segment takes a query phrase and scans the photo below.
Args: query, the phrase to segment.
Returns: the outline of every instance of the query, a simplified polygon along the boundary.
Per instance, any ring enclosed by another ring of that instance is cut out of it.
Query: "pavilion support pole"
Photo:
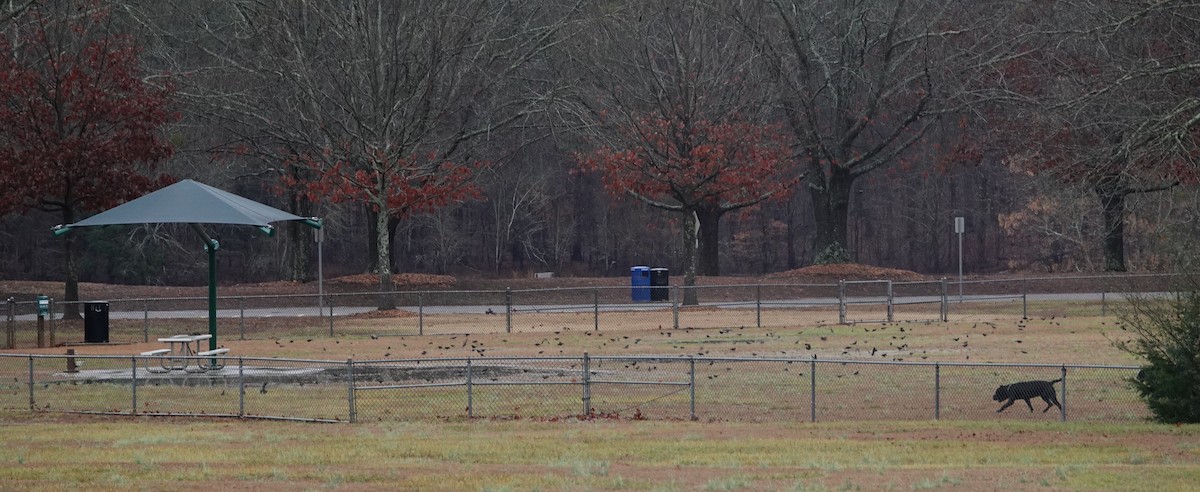
[[[208,324],[210,337],[209,342],[209,350],[214,350],[218,348],[217,333],[217,314],[216,291],[217,287],[216,270],[216,252],[219,247],[219,242],[211,238],[203,229],[200,225],[194,223],[190,225],[201,237],[205,243],[205,247],[208,257]]]
[[[209,340],[209,350],[214,350],[218,348],[217,335],[217,300],[216,291],[217,287],[216,270],[216,252],[219,246],[215,240],[210,242],[205,246],[208,254],[209,274],[208,297],[209,302],[208,311],[208,321],[209,333],[211,337]]]

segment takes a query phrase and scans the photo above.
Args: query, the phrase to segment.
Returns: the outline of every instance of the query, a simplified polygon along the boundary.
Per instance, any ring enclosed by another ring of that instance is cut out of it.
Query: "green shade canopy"
[[[210,349],[217,349],[216,316],[216,269],[215,255],[219,244],[205,233],[199,224],[224,224],[257,226],[268,234],[273,234],[272,222],[285,221],[301,221],[314,228],[321,228],[321,220],[314,217],[301,217],[192,180],[183,180],[73,224],[58,225],[52,229],[55,235],[64,234],[77,227],[161,223],[189,223],[204,240],[209,262],[209,315]]]
[[[284,221],[302,221],[307,219],[192,180],[183,180],[73,224],[67,224],[68,228],[74,227],[128,224],[165,223],[214,224],[229,224],[267,227],[271,222]]]

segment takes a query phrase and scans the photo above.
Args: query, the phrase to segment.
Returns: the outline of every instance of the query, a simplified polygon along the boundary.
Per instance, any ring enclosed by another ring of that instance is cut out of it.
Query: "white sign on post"
[[[965,218],[960,216],[954,218],[954,233],[961,234],[965,232]]]

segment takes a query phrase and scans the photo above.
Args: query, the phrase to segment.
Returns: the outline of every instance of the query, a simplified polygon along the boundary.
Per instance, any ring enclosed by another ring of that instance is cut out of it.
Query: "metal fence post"
[[[940,303],[941,319],[944,323],[948,321],[948,312],[949,310],[947,294],[947,283],[944,277],[940,279],[939,285]]]
[[[1107,306],[1106,299],[1106,292],[1102,292],[1101,295],[1101,317],[1106,317]]]
[[[846,324],[847,312],[845,293],[845,280],[839,280],[838,285],[838,292],[839,324]]]
[[[10,349],[15,348],[15,299],[11,297],[7,299],[7,306],[6,339],[5,349]]]
[[[893,322],[894,318],[894,295],[893,284],[891,280],[888,280],[886,284],[886,293],[887,297],[886,304],[886,318],[888,322]]]
[[[674,294],[672,298],[673,328],[678,330],[680,325],[679,320],[679,306],[682,301],[681,294],[681,287],[677,286],[673,286]]]
[[[54,344],[54,338],[56,330],[56,316],[54,315],[55,311],[55,302],[53,297],[49,298],[50,307],[49,324],[50,344],[51,348]]]
[[[940,420],[940,364],[935,363],[935,396],[934,400],[935,412],[935,420]]]
[[[593,296],[594,318],[594,331],[599,331],[599,300],[598,289],[593,289]]]
[[[1027,302],[1027,293],[1023,292],[1021,297],[1022,299],[1022,319],[1028,319]]]
[[[762,326],[761,316],[762,312],[761,308],[762,304],[761,283],[756,286],[756,327],[761,328]]]
[[[810,361],[810,422],[816,422],[816,417],[817,413],[816,406],[816,378],[815,374],[816,368],[816,358]]]
[[[245,340],[245,317],[244,313],[245,309],[244,304],[244,297],[238,297],[239,303],[239,328],[240,340]]]
[[[424,318],[423,301],[423,292],[418,292],[418,334],[423,335]]]
[[[37,348],[45,348],[45,316],[39,312],[37,316],[36,334],[36,338]]]
[[[510,287],[506,287],[505,293],[506,313],[506,333],[511,333],[512,327],[512,292]]]
[[[689,357],[689,368],[690,414],[690,418],[693,422],[698,419],[696,412],[696,396],[695,373],[695,361],[694,357]]]
[[[137,360],[136,356],[131,356],[131,398],[132,402],[131,411],[131,415],[137,415]]]
[[[589,355],[586,351],[583,355],[582,369],[583,368],[582,384],[583,388],[583,416],[586,417],[591,413],[591,406],[590,401],[591,397],[590,390],[590,359]]]
[[[245,418],[245,386],[244,363],[244,357],[238,357],[238,382],[239,392],[238,396],[239,400],[239,410],[238,414],[239,418]]]
[[[349,420],[352,424],[357,422],[357,415],[355,393],[355,384],[354,367],[352,359],[347,359],[348,398]]]
[[[1061,366],[1062,390],[1062,397],[1060,407],[1060,421],[1065,422],[1067,418],[1067,406],[1068,402],[1067,393],[1067,370],[1065,365]]]
[[[466,363],[466,377],[467,399],[467,413],[468,418],[473,418],[473,382],[472,359],[468,356]]]
[[[148,300],[143,298],[143,342],[148,344],[149,338],[149,328],[148,305]]]
[[[28,384],[29,388],[28,392],[30,412],[35,411],[34,380],[34,358],[31,354],[28,359]]]
[[[334,301],[335,297],[331,294],[328,298],[328,302],[329,314],[328,318],[329,326],[329,333],[331,337],[334,336],[334,311],[333,313],[334,305]]]
[[[49,343],[48,347],[54,347],[56,344],[56,325],[53,307],[53,297],[50,301],[51,305],[51,313],[49,323]]]

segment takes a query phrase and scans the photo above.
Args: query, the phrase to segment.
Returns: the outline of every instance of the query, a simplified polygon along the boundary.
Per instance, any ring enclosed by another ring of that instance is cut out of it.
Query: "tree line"
[[[1095,0],[1075,2],[901,0],[623,1],[545,0],[304,0],[1,0],[0,13],[0,273],[3,277],[145,283],[197,283],[202,261],[188,235],[168,225],[105,229],[54,239],[48,227],[88,216],[176,179],[191,178],[306,216],[325,217],[324,265],[331,274],[374,272],[388,291],[393,271],[506,276],[544,270],[576,275],[624,275],[636,264],[671,267],[691,283],[699,275],[760,274],[820,263],[849,261],[938,273],[955,270],[958,256],[953,217],[966,218],[963,254],[967,272],[1160,270],[1187,267],[1187,241],[1197,235],[1196,161],[1200,122],[1197,1]],[[310,231],[287,224],[273,241],[234,228],[213,228],[222,243],[223,281],[313,278],[317,249]]]

